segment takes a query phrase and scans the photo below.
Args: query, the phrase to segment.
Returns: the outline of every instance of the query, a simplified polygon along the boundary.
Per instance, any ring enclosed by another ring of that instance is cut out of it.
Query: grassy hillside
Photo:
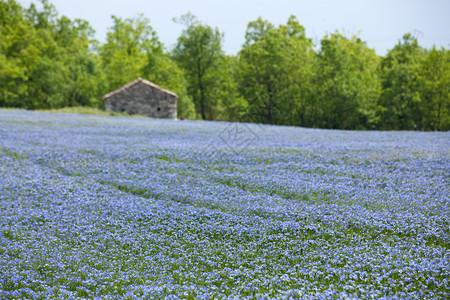
[[[141,298],[202,299],[225,298],[293,299],[344,298],[448,298],[450,270],[450,181],[448,170],[450,163],[450,132],[363,132],[322,130],[216,122],[164,120],[0,110],[0,298],[62,298],[87,297],[129,299]]]

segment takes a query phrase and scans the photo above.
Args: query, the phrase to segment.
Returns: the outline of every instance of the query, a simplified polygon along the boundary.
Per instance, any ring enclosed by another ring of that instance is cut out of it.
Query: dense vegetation
[[[76,115],[0,110],[0,299],[410,299],[450,299],[450,180],[448,169],[450,162],[450,132],[341,131],[253,124]]]
[[[0,106],[32,109],[59,108],[69,106],[85,106],[102,107],[101,96],[141,76],[179,94],[178,113],[179,117],[212,120],[225,120],[344,129],[450,130],[450,52],[446,49],[423,49],[412,35],[406,33],[398,44],[381,58],[358,37],[347,37],[338,32],[324,36],[317,50],[295,17],[291,17],[285,25],[276,26],[260,18],[248,24],[245,43],[237,56],[225,55],[222,49],[223,33],[201,22],[189,13],[174,20],[186,26],[174,49],[168,50],[159,40],[148,19],[141,15],[129,20],[112,16],[113,24],[108,33],[105,44],[93,39],[93,30],[87,21],[58,16],[54,6],[43,0],[42,10],[33,5],[26,9],[13,0],[0,1]]]

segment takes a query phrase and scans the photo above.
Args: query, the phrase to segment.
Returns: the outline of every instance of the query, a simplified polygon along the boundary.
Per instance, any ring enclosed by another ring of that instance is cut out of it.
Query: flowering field
[[[176,299],[249,298],[254,299],[385,298],[450,299],[450,132],[352,132],[214,122],[157,120],[140,118],[107,117],[0,110],[0,299],[94,298],[107,299],[165,298]]]

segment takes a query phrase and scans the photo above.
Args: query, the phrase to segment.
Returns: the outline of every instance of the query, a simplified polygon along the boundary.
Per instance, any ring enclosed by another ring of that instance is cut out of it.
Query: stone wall
[[[177,116],[176,97],[159,89],[140,82],[112,96],[105,100],[105,109],[108,111],[112,111],[120,113],[125,112],[129,114],[138,114],[156,118],[176,118]]]

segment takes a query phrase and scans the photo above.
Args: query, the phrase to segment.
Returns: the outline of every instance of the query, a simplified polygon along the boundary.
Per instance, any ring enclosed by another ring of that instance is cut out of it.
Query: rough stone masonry
[[[134,81],[113,92],[109,93],[102,98],[105,102],[105,107],[106,111],[112,111],[120,113],[125,112],[131,115],[136,114],[142,115],[154,118],[177,118],[177,103],[178,95],[170,91],[166,90],[151,82],[140,78],[139,78]]]

